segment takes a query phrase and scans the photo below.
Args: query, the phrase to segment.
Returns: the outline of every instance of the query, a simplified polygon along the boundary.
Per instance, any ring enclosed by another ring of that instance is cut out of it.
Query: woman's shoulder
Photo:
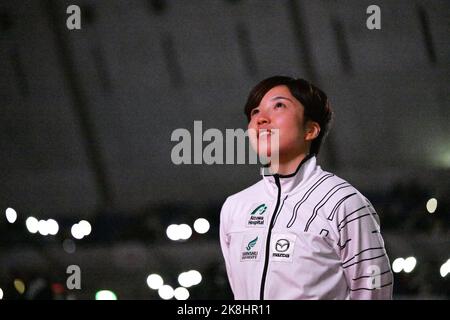
[[[322,171],[322,174],[318,177],[316,185],[323,181],[323,183],[320,189],[321,193],[324,197],[327,196],[330,198],[335,199],[339,198],[339,200],[343,199],[347,199],[354,203],[367,203],[371,204],[367,197],[364,195],[363,191],[361,191],[352,183],[348,180],[340,176],[339,173],[333,173],[326,171]]]
[[[221,213],[221,217],[222,225],[230,225],[236,216],[238,214],[247,207],[262,197],[264,193],[264,184],[262,180],[255,183],[236,193],[229,195],[224,202],[222,206]],[[239,217],[237,221],[240,221]]]
[[[264,186],[263,180],[261,180],[251,185],[240,191],[230,195],[226,198],[225,203],[231,204],[240,202],[245,201],[256,198],[262,194]]]
[[[340,174],[338,173],[326,171],[321,169],[320,174],[318,174],[314,182],[314,184],[320,183],[327,187],[332,188],[346,188],[347,190],[351,190],[359,193],[359,190],[348,180],[340,176]]]

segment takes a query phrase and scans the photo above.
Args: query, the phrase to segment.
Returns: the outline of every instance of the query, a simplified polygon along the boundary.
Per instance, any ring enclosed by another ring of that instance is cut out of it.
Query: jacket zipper
[[[268,233],[266,241],[266,245],[265,258],[263,271],[260,290],[260,300],[264,300],[264,292],[268,266],[270,253],[270,246],[271,234],[274,222],[278,208],[280,203],[281,193],[281,189],[279,177],[276,175],[274,176],[276,185],[278,189],[277,201],[276,204],[275,209],[272,215],[268,231]]]

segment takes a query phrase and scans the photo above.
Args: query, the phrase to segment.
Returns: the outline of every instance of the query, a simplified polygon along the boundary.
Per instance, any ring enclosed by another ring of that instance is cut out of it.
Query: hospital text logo
[[[259,205],[254,209],[250,212],[249,218],[246,224],[250,227],[264,227],[265,223],[265,217],[264,213],[265,213],[267,209],[267,205],[263,203]]]

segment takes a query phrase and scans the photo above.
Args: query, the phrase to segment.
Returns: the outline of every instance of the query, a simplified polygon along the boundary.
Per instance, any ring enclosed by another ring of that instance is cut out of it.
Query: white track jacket
[[[235,299],[268,299],[392,299],[393,278],[389,261],[380,231],[379,218],[373,206],[359,191],[344,180],[331,173],[324,171],[316,163],[316,156],[310,155],[303,160],[293,175],[264,175],[262,180],[242,191],[228,197],[222,207],[220,221],[220,242],[226,266],[227,274]]]

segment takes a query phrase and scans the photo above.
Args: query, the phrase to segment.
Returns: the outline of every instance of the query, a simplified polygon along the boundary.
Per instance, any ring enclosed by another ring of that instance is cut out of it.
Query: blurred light
[[[169,239],[175,241],[179,240],[180,239],[179,236],[178,228],[179,226],[175,224],[170,224],[166,230],[166,233]]]
[[[196,270],[192,270],[190,271],[181,273],[178,277],[178,281],[180,285],[187,288],[198,284],[201,282],[202,278],[201,274],[197,271]]]
[[[79,240],[83,238],[84,236],[84,235],[79,225],[80,224],[74,224],[71,229],[71,233],[74,238]]]
[[[203,218],[200,218],[195,221],[193,226],[195,231],[200,234],[203,234],[209,231],[210,227],[209,221]]]
[[[163,287],[163,279],[160,275],[156,274],[152,274],[147,277],[147,284],[150,288],[154,290],[158,290],[162,285]]]
[[[174,295],[177,300],[187,300],[189,297],[189,292],[186,288],[182,287],[179,287],[174,290]]]
[[[406,273],[410,273],[415,267],[417,262],[416,258],[412,257],[409,257],[405,259],[403,265],[403,269]]]
[[[56,235],[57,234],[59,230],[59,226],[57,222],[53,219],[48,219],[47,222],[48,234],[52,235]]]
[[[67,253],[71,254],[75,252],[76,248],[75,242],[71,239],[65,239],[63,242],[63,248]]]
[[[100,290],[102,291],[98,291],[95,295],[95,300],[117,300],[117,297],[115,293],[109,290]]]
[[[179,239],[186,240],[190,238],[192,234],[192,230],[190,226],[186,224],[182,224],[178,226]]]
[[[188,272],[184,272],[180,274],[179,273],[178,280],[179,284],[184,287],[189,287],[191,286],[191,282],[187,273]]]
[[[60,294],[59,295],[64,293],[64,286],[60,283],[53,283],[51,286],[52,291],[56,294]]]
[[[444,263],[440,268],[440,274],[442,278],[443,276],[443,278],[447,276],[450,272],[450,259],[448,259],[447,262]]]
[[[192,283],[193,285],[197,285],[202,281],[202,277],[200,273],[201,272],[199,272],[195,270],[191,270],[190,272],[192,279]]]
[[[30,280],[26,291],[26,295],[25,299],[28,300],[34,300],[39,294],[41,292],[46,289],[47,285],[47,281],[42,278],[38,277]]]
[[[174,291],[172,287],[168,285],[164,285],[159,288],[158,293],[161,298],[165,300],[169,300],[169,299],[173,298],[174,294]]]
[[[432,198],[427,201],[426,207],[429,213],[434,213],[436,211],[437,207],[437,199],[433,198]]]
[[[38,225],[38,231],[41,235],[45,236],[49,234],[49,226],[47,222],[48,221],[43,220],[39,220]]]
[[[84,220],[81,220],[78,224],[80,231],[83,235],[84,236],[86,236],[90,234],[92,229],[91,225],[88,221]]]
[[[446,265],[447,264],[443,264],[440,269],[440,274],[442,278],[446,277],[448,273],[448,269]]]
[[[17,220],[17,215],[16,211],[12,208],[7,208],[5,213],[6,215],[7,221],[12,224],[13,223]]]
[[[39,223],[37,219],[34,217],[31,216],[27,218],[26,222],[26,226],[29,232],[33,234],[37,232],[38,232],[39,226],[38,228]]]
[[[15,279],[14,282],[14,286],[17,291],[21,294],[23,294],[25,291],[25,285],[23,281],[19,279]]]
[[[0,300],[4,299],[3,298],[3,294],[4,296],[3,291],[0,287]]]
[[[190,226],[186,224],[176,225],[178,224],[172,224],[168,226],[166,230],[166,234],[170,240],[176,241],[181,240],[186,240],[190,238],[192,234],[192,230]]]
[[[438,166],[446,169],[450,168],[450,145],[448,142],[444,143],[440,142],[439,145],[435,146],[434,150],[432,151],[432,155],[434,164]]]
[[[405,259],[401,258],[396,258],[398,259],[395,259],[392,265],[392,268],[395,273],[398,273],[402,271],[404,267],[404,265]]]

